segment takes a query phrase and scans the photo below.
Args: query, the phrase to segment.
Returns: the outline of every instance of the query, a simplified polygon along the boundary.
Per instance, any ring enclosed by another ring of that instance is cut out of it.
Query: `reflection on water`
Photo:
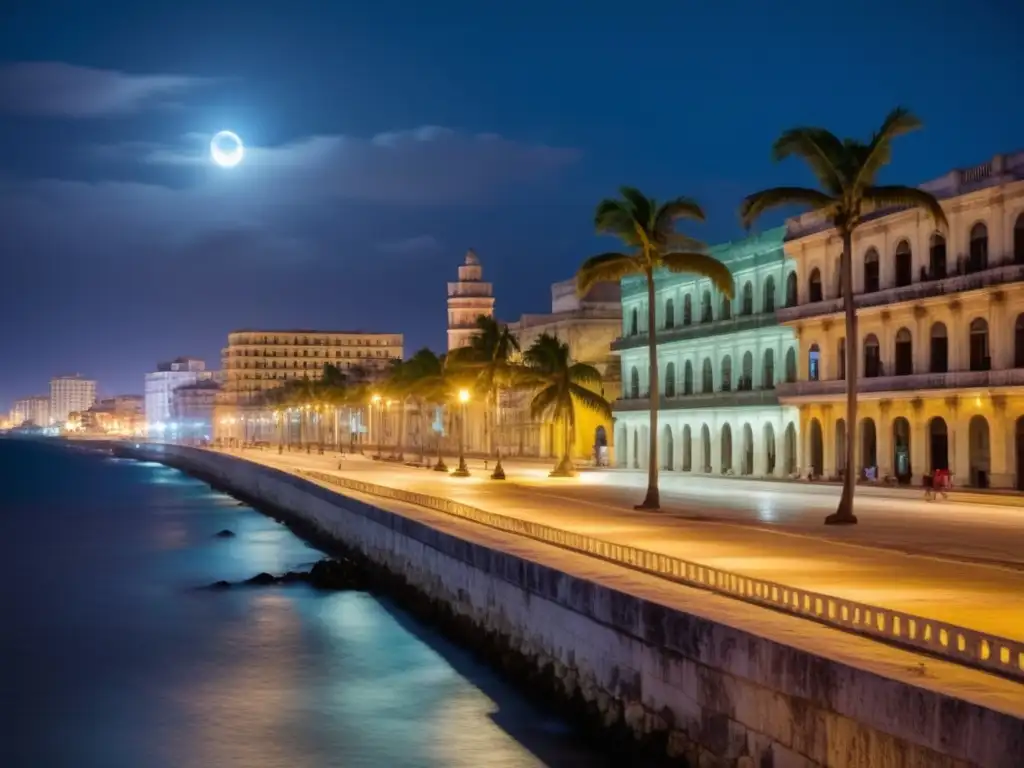
[[[4,768],[215,768],[317,768],[321,766],[587,766],[603,764],[564,725],[530,706],[466,654],[423,628],[396,607],[364,593],[318,594],[301,585],[212,592],[192,588],[220,579],[241,580],[259,571],[281,571],[308,566],[318,555],[279,525],[163,465],[119,462],[30,443],[0,440],[0,465],[11,480],[0,489],[0,555],[6,583],[15,585],[9,616],[11,646],[4,656],[18,659],[5,700],[21,703],[10,719],[13,751]],[[236,531],[236,539],[213,538],[222,527]]]

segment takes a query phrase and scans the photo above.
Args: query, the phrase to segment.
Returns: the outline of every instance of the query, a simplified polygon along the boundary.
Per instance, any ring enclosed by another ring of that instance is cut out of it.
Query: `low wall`
[[[404,580],[418,600],[427,600],[461,621],[480,642],[496,643],[557,695],[608,730],[626,732],[686,765],[785,768],[804,766],[868,766],[872,768],[971,766],[1018,768],[1024,764],[1024,722],[1008,714],[859,669],[695,615],[691,615],[434,528],[419,521],[337,493],[302,478],[227,455],[182,447],[144,444],[117,449],[204,475],[230,490],[288,512]]]

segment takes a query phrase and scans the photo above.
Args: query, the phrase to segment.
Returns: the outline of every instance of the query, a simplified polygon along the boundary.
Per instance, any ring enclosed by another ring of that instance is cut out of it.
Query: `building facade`
[[[156,371],[145,374],[145,417],[153,432],[157,425],[166,425],[171,419],[171,408],[174,391],[181,386],[212,378],[213,374],[207,371],[204,360],[188,357],[180,357],[171,361],[158,364]]]
[[[575,278],[551,285],[551,313],[525,315],[508,326],[524,353],[542,333],[555,336],[568,344],[572,361],[593,365],[602,374],[602,384],[595,389],[610,402],[620,397],[619,362],[609,349],[620,333],[623,318],[618,284],[598,284],[583,298],[577,296]],[[531,392],[510,392],[503,395],[498,417],[498,436],[503,455],[558,458],[563,452],[564,430],[556,422],[536,420],[530,414]],[[572,459],[587,461],[599,455],[603,461],[612,462],[613,437],[611,421],[580,407],[577,413],[577,422],[570,452]]]
[[[797,339],[792,328],[780,325],[775,315],[795,267],[784,251],[784,227],[742,240],[711,248],[711,254],[728,266],[735,280],[736,294],[731,302],[707,280],[684,274],[659,273],[655,279],[659,393],[659,464],[663,469],[697,473],[785,477],[798,471],[799,409],[779,402],[777,387],[788,379],[796,380]],[[646,468],[649,460],[649,411],[648,292],[644,277],[627,277],[621,282],[623,319],[620,338],[611,346],[621,359],[622,398],[614,404],[616,463],[622,467]]]
[[[174,390],[171,407],[170,422],[170,429],[173,438],[191,441],[203,441],[212,439],[214,418],[217,396],[221,388],[219,383],[211,379],[207,379],[180,386]]]
[[[465,254],[464,263],[458,269],[458,281],[448,283],[448,294],[447,305],[448,311],[447,334],[449,351],[461,347],[467,346],[475,331],[477,318],[481,316],[493,317],[495,304],[492,283],[484,282],[482,267],[478,258],[472,249]]]
[[[145,401],[142,395],[121,395],[100,400],[90,408],[79,415],[80,429],[89,432],[127,436],[144,435],[146,430]]]
[[[10,415],[11,427],[19,427],[27,422],[40,427],[50,426],[50,395],[37,395],[15,401]]]
[[[82,413],[88,410],[96,401],[96,381],[84,378],[77,374],[56,377],[50,380],[50,394],[49,417],[51,423],[61,423],[66,421],[71,413]]]
[[[848,470],[905,483],[920,483],[925,473],[949,468],[956,486],[1024,488],[1024,153],[997,156],[981,166],[954,171],[922,187],[939,198],[950,228],[940,232],[927,214],[914,210],[881,212],[855,231],[853,253],[853,284],[857,310],[858,420],[853,461],[845,456],[845,330],[838,266],[842,245],[835,232],[810,214],[789,222],[785,249],[796,268],[787,278],[793,305],[779,310],[779,319],[799,338],[798,378],[779,387],[781,402],[799,410],[803,472],[832,478]]]

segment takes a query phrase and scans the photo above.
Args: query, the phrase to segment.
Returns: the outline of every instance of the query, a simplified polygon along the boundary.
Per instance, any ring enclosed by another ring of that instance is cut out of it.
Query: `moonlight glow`
[[[240,163],[244,155],[244,147],[241,139],[235,132],[225,130],[217,133],[210,142],[210,153],[214,162],[222,167],[234,167]]]

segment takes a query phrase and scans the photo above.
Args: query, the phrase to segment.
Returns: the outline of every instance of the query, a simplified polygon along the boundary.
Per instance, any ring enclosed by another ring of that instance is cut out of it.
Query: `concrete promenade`
[[[245,450],[229,452],[284,470],[315,470],[405,490],[449,498],[476,507],[678,557],[754,577],[941,620],[1017,640],[1024,640],[1024,509],[935,502],[863,494],[858,501],[859,526],[839,529],[821,526],[821,516],[835,504],[834,488],[795,486],[781,490],[740,481],[666,476],[663,493],[666,511],[659,513],[635,512],[630,506],[639,499],[640,477],[620,472],[586,472],[573,479],[552,480],[538,464],[509,462],[506,482],[490,481],[478,460],[471,463],[472,477],[459,479],[445,474],[356,456],[339,457],[331,454]]]

